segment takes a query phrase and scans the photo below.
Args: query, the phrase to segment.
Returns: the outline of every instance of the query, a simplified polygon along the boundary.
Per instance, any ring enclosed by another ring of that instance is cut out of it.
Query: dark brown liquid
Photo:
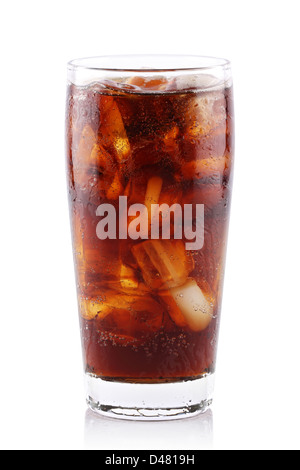
[[[214,370],[221,302],[231,188],[233,145],[232,89],[205,92],[142,93],[124,91],[95,84],[87,88],[69,86],[67,109],[67,135],[69,191],[82,336],[86,371],[103,378],[139,382],[155,382],[195,378]],[[96,230],[100,219],[96,215],[98,206],[105,203],[114,205],[119,220],[119,196],[128,196],[128,206],[138,203],[145,204],[145,196],[151,177],[163,181],[158,203],[176,204],[205,204],[205,241],[202,250],[185,252],[181,248],[187,240],[169,240],[182,262],[175,264],[176,279],[166,284],[161,276],[150,276],[142,258],[145,240],[99,240]],[[177,275],[184,285],[185,276],[195,281],[213,307],[212,318],[208,325],[196,331],[170,299],[169,287],[176,287]]]

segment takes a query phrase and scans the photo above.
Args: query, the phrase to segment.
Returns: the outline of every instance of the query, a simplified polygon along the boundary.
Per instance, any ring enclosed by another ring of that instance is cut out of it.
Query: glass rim
[[[188,72],[200,72],[218,69],[230,69],[232,63],[228,59],[209,56],[177,54],[130,54],[126,55],[109,55],[86,57],[70,60],[67,64],[68,70],[73,71],[82,71],[87,70],[103,72],[146,73],[155,73]],[[142,61],[150,61],[149,66],[130,66],[125,64],[140,62]],[[169,67],[165,65],[158,67],[150,64],[154,61],[163,64],[170,63]],[[179,66],[174,66],[177,62]],[[120,62],[120,66],[116,65]]]

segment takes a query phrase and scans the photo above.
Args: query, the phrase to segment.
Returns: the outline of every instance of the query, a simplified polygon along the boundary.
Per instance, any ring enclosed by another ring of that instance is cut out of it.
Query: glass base
[[[191,417],[205,412],[209,408],[212,403],[212,398],[214,387],[214,373],[198,379],[172,383],[159,383],[155,384],[139,383],[128,383],[107,381],[90,374],[86,374],[86,386],[87,404],[94,411],[105,416],[122,419],[139,420],[171,420]]]

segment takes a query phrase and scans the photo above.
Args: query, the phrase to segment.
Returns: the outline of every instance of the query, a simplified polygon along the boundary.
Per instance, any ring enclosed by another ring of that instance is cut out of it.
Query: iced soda
[[[105,380],[132,383],[164,383],[198,379],[214,372],[216,359],[231,194],[234,141],[232,86],[215,84],[209,75],[202,77],[199,82],[181,77],[138,75],[133,74],[125,80],[110,80],[96,81],[85,86],[69,84],[67,102],[67,155],[68,183],[79,311],[86,373]]]

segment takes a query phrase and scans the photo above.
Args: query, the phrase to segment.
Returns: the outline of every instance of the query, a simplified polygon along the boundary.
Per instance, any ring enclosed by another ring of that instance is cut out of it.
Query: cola
[[[125,79],[100,80],[83,86],[69,83],[67,99],[67,172],[79,312],[86,373],[104,380],[131,383],[164,383],[198,379],[215,372],[232,183],[234,144],[233,92],[231,84],[215,84],[204,74],[199,83],[179,75],[175,78],[134,76]]]

